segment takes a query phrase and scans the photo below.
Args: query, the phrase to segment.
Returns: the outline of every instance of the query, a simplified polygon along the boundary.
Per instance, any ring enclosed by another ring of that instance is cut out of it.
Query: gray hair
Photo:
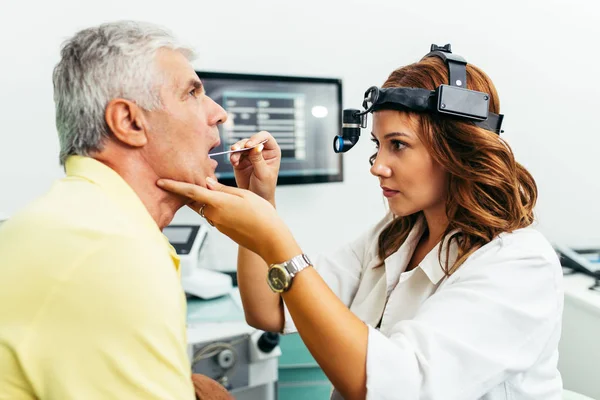
[[[82,30],[63,44],[60,61],[56,66],[53,73],[54,95],[56,110],[56,123],[60,145],[60,162],[63,166],[68,155],[78,155],[89,156],[91,152],[102,151],[104,139],[110,134],[105,119],[105,110],[108,103],[115,98],[123,98],[134,102],[144,109],[150,110],[162,108],[160,89],[162,78],[156,65],[156,54],[161,47],[178,51],[191,61],[194,57],[194,51],[178,43],[168,31],[156,25],[131,21],[120,21]]]

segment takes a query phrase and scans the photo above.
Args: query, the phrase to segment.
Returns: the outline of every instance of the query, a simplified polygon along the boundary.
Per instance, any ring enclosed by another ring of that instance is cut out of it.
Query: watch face
[[[269,269],[268,274],[268,282],[273,291],[282,292],[286,290],[289,286],[291,278],[288,272],[282,266],[278,265],[274,265]]]

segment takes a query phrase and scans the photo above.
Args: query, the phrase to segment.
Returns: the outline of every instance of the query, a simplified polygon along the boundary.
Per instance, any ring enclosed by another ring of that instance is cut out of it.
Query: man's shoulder
[[[40,196],[21,209],[6,222],[7,229],[25,232],[40,232],[50,235],[55,239],[61,239],[59,233],[67,231],[75,231],[93,233],[123,233],[132,229],[140,229],[135,224],[131,224],[127,214],[122,208],[101,189],[92,183],[82,179],[64,178],[55,182],[49,191]]]
[[[42,224],[36,223],[37,219],[35,213],[25,212],[0,230],[0,282],[0,289],[6,289],[6,285],[20,288],[22,294],[29,292],[29,297],[34,296],[45,298],[58,285],[62,286],[61,292],[65,297],[69,293],[78,293],[82,296],[95,296],[104,294],[117,302],[136,295],[148,298],[149,291],[162,294],[172,293],[179,280],[176,270],[176,266],[166,246],[158,241],[157,235],[144,234],[138,235],[129,231],[117,232],[114,228],[104,229],[107,225],[94,226],[90,221],[80,221],[79,225],[63,224],[54,218],[55,214],[45,220]]]
[[[0,226],[0,247],[3,251],[0,260],[4,259],[19,264],[39,268],[61,268],[85,258],[92,252],[108,252],[126,259],[145,258],[147,254],[165,254],[168,259],[168,253],[154,244],[158,243],[157,232],[151,232],[132,218],[112,199],[96,186],[84,180],[74,182],[67,178],[56,182],[50,190],[27,205]],[[119,249],[132,248],[132,252],[119,251]],[[135,251],[146,246],[143,252]]]

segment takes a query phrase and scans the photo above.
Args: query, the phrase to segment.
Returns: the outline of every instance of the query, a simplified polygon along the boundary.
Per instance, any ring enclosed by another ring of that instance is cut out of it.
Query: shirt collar
[[[458,247],[457,246],[456,240],[448,240],[457,232],[451,232],[430,251],[424,258],[419,265],[419,266],[427,276],[433,285],[437,285],[446,274],[444,267],[446,264],[446,254],[449,249],[448,258],[448,267],[452,266],[456,260]],[[441,254],[440,251],[440,246],[441,248]]]
[[[446,260],[446,252],[449,245],[449,250],[448,265],[451,267],[456,260],[458,248],[455,239],[450,244],[449,239],[457,232],[457,230],[450,233],[427,254],[417,267],[423,271],[434,286],[437,285],[446,274],[443,266]],[[403,270],[406,268],[426,227],[425,217],[420,215],[405,241],[400,247],[398,251],[390,255],[385,261],[385,265],[392,265],[398,262],[404,266]],[[440,246],[442,247],[441,258],[440,262],[439,252]],[[407,257],[401,260],[398,257]],[[394,276],[390,278],[394,281]],[[398,274],[402,272],[398,270]]]
[[[105,193],[125,210],[125,212],[137,222],[161,235],[161,239],[165,242],[176,265],[180,262],[175,250],[166,237],[160,230],[158,226],[137,194],[118,173],[108,166],[101,162],[92,158],[77,155],[73,155],[68,157],[65,163],[65,169],[67,177],[77,177],[88,181],[100,187]]]
[[[415,223],[404,242],[401,245],[397,251],[391,254],[384,260],[384,264],[387,290],[389,295],[391,290],[395,287],[399,280],[401,274],[404,273],[408,265],[416,247],[423,233],[425,226],[423,218],[419,218]]]

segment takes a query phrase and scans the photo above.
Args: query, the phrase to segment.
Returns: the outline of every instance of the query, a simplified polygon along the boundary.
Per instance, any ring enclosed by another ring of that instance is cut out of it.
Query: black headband
[[[347,152],[358,142],[361,129],[366,127],[366,114],[381,110],[393,110],[423,112],[442,115],[452,118],[468,121],[481,128],[498,134],[502,133],[503,115],[494,113],[489,111],[490,94],[467,89],[466,60],[458,55],[452,54],[450,44],[439,46],[433,44],[423,59],[430,57],[439,57],[448,65],[449,85],[443,84],[433,90],[418,88],[381,88],[374,86],[368,89],[365,93],[363,104],[364,110],[350,109],[344,109],[342,117],[342,132],[334,138],[333,147],[336,153]]]
[[[422,112],[437,113],[469,120],[481,128],[500,134],[503,119],[503,115],[489,112],[489,101],[490,97],[488,94],[467,89],[466,74],[466,60],[460,56],[451,53],[451,48],[449,44],[441,47],[433,44],[430,52],[422,58],[439,57],[447,64],[449,71],[449,85],[440,85],[435,91],[419,88],[385,88],[371,87],[366,91],[363,106],[366,110],[361,113],[372,112],[387,109]]]

